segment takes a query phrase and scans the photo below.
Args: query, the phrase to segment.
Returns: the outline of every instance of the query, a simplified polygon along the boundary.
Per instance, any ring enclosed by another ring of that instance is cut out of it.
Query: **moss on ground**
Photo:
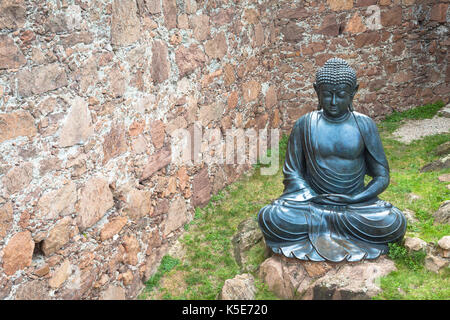
[[[245,176],[213,197],[207,206],[196,210],[194,219],[185,227],[186,231],[180,240],[186,250],[186,254],[182,261],[166,256],[154,276],[148,282],[139,299],[216,299],[226,279],[232,278],[241,272],[233,257],[233,246],[231,241],[240,222],[251,217],[255,217],[260,208],[279,197],[283,191],[281,166],[286,151],[287,135],[280,142],[280,169],[276,175],[268,176],[260,176],[260,164],[256,165],[252,174]],[[389,188],[379,197],[392,203],[402,210],[409,209],[416,213],[417,223],[408,225],[407,235],[418,237],[428,242],[437,242],[443,235],[450,235],[450,228],[448,224],[434,225],[432,213],[436,211],[442,201],[450,198],[450,190],[436,178],[443,173],[449,173],[450,169],[433,172],[419,173],[421,166],[440,158],[432,152],[438,145],[450,140],[450,133],[431,136],[406,144],[394,140],[392,133],[406,119],[432,118],[443,105],[442,101],[399,113],[394,113],[378,125],[391,170],[391,182]],[[412,256],[408,254],[402,244],[391,245],[390,258],[394,260],[398,270],[382,278],[380,284],[383,292],[374,299],[450,299],[450,273],[448,269],[439,274],[432,273],[423,267],[424,254],[419,253]],[[256,279],[256,299],[277,299],[257,276],[257,272],[252,272]],[[256,246],[249,253],[249,263],[257,267],[264,259],[264,248]],[[409,193],[417,195],[419,199],[412,201]]]

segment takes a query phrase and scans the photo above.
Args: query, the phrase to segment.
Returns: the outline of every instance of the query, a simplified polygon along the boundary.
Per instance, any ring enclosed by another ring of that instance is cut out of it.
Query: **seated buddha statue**
[[[387,188],[390,180],[388,164],[376,125],[370,117],[353,111],[352,100],[358,89],[356,74],[346,61],[338,58],[331,58],[316,72],[316,81],[313,86],[318,96],[319,104],[318,110],[308,113],[297,120],[290,134],[283,170],[284,180],[284,191],[280,197],[259,211],[258,220],[267,245],[273,252],[302,260],[339,262],[344,260],[351,261],[359,261],[365,259],[373,259],[388,252],[388,243],[400,241],[406,232],[406,220],[402,212],[390,203],[379,199],[378,195]],[[371,177],[370,181],[365,185],[365,175]]]

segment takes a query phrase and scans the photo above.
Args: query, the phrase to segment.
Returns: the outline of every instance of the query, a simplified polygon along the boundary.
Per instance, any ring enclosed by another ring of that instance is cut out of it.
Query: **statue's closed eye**
[[[339,91],[337,94],[337,96],[341,98],[345,98],[347,94],[348,96],[349,94],[349,93],[345,91]],[[323,94],[324,97],[332,97],[333,93],[333,92],[328,91],[324,91]]]

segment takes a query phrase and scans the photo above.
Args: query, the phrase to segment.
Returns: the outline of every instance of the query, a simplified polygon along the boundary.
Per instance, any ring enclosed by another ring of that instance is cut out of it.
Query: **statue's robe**
[[[372,119],[354,111],[352,116],[362,136],[365,145],[364,160],[359,168],[355,168],[353,172],[342,174],[327,167],[321,159],[317,144],[317,126],[323,111],[313,111],[297,120],[290,135],[283,170],[285,187],[282,196],[260,210],[258,220],[267,245],[276,253],[280,253],[288,257],[295,257],[302,260],[339,262],[345,259],[349,261],[358,261],[364,259],[373,259],[388,252],[388,243],[398,241],[404,236],[406,229],[406,220],[402,212],[397,208],[377,197],[361,203],[353,204],[326,205],[314,203],[310,199],[321,194],[356,194],[364,189],[364,178],[366,174],[372,177],[376,176],[371,170],[371,162],[375,161],[383,167],[385,177],[389,177],[389,167],[376,126]]]

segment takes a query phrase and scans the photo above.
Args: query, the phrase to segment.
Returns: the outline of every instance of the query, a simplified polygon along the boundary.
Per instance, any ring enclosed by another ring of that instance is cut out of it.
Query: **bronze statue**
[[[389,168],[376,125],[370,118],[353,110],[352,105],[353,98],[358,89],[355,71],[342,59],[332,58],[317,72],[314,87],[319,99],[319,110],[308,113],[297,120],[290,135],[283,169],[285,189],[281,197],[261,209],[258,215],[259,224],[267,244],[274,252],[303,260],[340,262],[344,260],[357,261],[364,259],[373,259],[388,252],[388,243],[398,241],[404,236],[406,229],[406,220],[402,212],[390,203],[380,200],[377,196],[387,188],[389,183]],[[366,174],[373,178],[365,187],[364,178]]]

